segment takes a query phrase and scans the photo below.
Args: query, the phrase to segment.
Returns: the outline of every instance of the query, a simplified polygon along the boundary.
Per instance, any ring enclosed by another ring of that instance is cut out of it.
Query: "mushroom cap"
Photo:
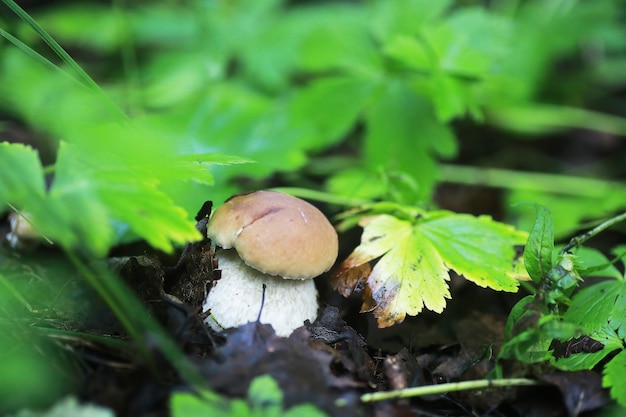
[[[338,255],[338,238],[335,230],[323,213],[310,203],[287,194],[273,191],[258,191],[235,196],[228,200],[214,212],[209,221],[207,235],[219,246],[225,249],[235,248],[240,257],[247,265],[264,273],[294,279],[304,279],[313,278],[329,270],[335,262]]]
[[[313,280],[285,280],[279,277],[268,275],[249,267],[242,261],[234,250],[221,250],[216,253],[219,267],[222,272],[222,277],[215,282],[204,302],[204,310],[211,310],[212,316],[206,317],[205,322],[216,329],[236,327],[246,323],[256,321],[261,310],[260,322],[272,325],[277,335],[282,336],[288,336],[295,329],[303,325],[305,320],[314,321],[318,312],[317,291]],[[263,293],[263,284],[266,284],[265,299],[262,307]]]

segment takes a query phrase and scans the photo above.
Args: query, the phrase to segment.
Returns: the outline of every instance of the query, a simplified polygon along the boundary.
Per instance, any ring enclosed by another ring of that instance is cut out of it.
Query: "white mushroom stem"
[[[220,250],[216,255],[221,273],[221,279],[215,282],[204,302],[204,310],[211,309],[211,315],[205,321],[215,329],[235,327],[246,323],[256,321],[261,311],[260,322],[272,325],[277,335],[282,336],[288,336],[295,329],[303,325],[305,320],[313,321],[316,317],[318,309],[317,292],[313,279],[299,280],[285,279],[281,277],[268,275],[249,267],[241,260],[236,251],[232,250]],[[263,284],[266,284],[264,304],[262,308],[263,292]]]

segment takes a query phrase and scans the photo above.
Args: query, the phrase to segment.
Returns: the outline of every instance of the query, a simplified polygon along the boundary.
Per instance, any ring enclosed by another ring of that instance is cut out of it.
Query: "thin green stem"
[[[578,177],[555,174],[525,172],[492,168],[481,168],[443,164],[440,167],[440,181],[473,185],[481,185],[500,188],[562,194],[575,196],[595,198],[602,197],[615,193],[621,193],[626,196],[626,187],[621,183],[590,178]]]
[[[30,57],[36,60],[42,64],[50,69],[56,70],[60,69],[53,63],[27,45],[20,40],[15,37],[8,32],[1,28],[0,29],[0,35],[6,39],[20,50]]]
[[[55,41],[49,33],[42,27],[25,11],[13,0],[2,0],[2,2],[20,18],[28,24],[52,50],[59,57],[72,69],[77,76],[79,81],[103,99],[112,115],[119,116],[122,120],[127,121],[127,116],[111,99],[101,88],[64,49],[59,43]],[[29,56],[34,56],[33,53],[39,55],[39,54],[31,50],[32,52],[27,52]],[[46,58],[40,57],[34,57],[40,62]],[[20,40],[18,44],[15,45],[24,50],[19,44],[24,45]],[[17,39],[11,36],[12,39],[17,40]]]
[[[59,57],[70,66],[84,83],[95,91],[99,91],[101,89],[97,84],[60,45],[49,34],[46,30],[42,27],[26,12],[12,0],[2,0],[17,16],[28,24]]]
[[[343,196],[309,189],[296,187],[276,187],[271,189],[302,198],[331,204],[351,207],[362,206],[373,203],[372,201],[367,199],[348,197],[350,196]]]
[[[535,134],[558,130],[577,128],[597,131],[623,137],[626,133],[626,122],[625,118],[573,107],[532,104],[532,106],[522,107],[494,106],[488,110],[487,117],[490,122],[523,132],[527,132]]]
[[[408,398],[427,395],[442,394],[449,392],[476,389],[482,389],[496,387],[528,386],[543,385],[541,381],[523,378],[513,378],[509,379],[502,379],[466,381],[441,384],[408,388],[406,389],[382,392],[368,393],[361,396],[361,402],[366,403],[381,401],[393,399]]]
[[[587,232],[573,238],[570,241],[560,252],[562,254],[566,253],[574,247],[578,247],[591,238],[595,236],[605,230],[622,221],[626,220],[626,212],[625,212],[604,222],[592,229]]]

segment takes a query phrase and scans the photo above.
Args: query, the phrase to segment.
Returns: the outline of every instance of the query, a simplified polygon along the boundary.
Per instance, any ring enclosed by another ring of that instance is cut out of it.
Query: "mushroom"
[[[10,232],[5,235],[5,238],[9,246],[13,249],[27,252],[36,249],[44,239],[42,235],[38,233],[32,224],[28,213],[11,212],[8,216],[10,228]]]
[[[234,327],[255,320],[272,325],[277,335],[286,337],[296,328],[302,326],[305,320],[315,320],[318,311],[317,292],[313,279],[332,268],[338,254],[338,239],[336,231],[325,216],[313,205],[296,197],[275,191],[258,191],[232,197],[216,210],[209,220],[207,234],[221,250],[216,252],[221,278],[215,281],[204,302],[204,308],[212,313],[205,321],[216,329]]]

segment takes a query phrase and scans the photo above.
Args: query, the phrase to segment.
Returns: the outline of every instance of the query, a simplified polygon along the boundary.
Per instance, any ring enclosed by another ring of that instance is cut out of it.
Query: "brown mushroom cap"
[[[272,191],[258,191],[232,197],[216,210],[209,221],[207,235],[218,245],[225,249],[235,248],[239,255],[246,264],[264,273],[295,279],[313,278],[329,270],[336,260],[338,253],[338,237],[334,228],[323,214],[313,205],[303,200],[284,193]]]

